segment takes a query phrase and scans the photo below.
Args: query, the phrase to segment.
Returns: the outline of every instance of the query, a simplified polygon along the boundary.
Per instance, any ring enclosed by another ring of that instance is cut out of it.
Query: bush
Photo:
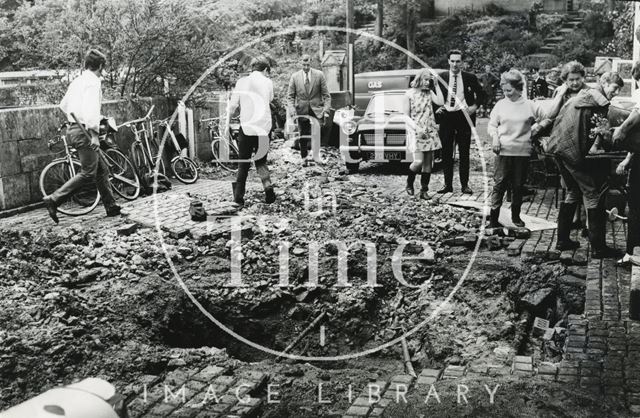
[[[491,2],[484,7],[485,12],[490,16],[502,16],[508,14],[508,12],[502,7],[492,2]]]
[[[614,30],[613,25],[606,14],[598,12],[589,11],[585,16],[582,23],[582,29],[593,39],[611,38],[614,34]]]

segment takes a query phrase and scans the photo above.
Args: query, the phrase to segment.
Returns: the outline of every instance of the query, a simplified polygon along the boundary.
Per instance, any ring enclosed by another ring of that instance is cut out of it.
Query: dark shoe
[[[232,182],[233,195],[235,203],[243,207],[245,203],[244,198],[245,186],[244,184],[240,185],[236,182]]]
[[[614,258],[619,258],[623,255],[622,251],[606,246],[606,230],[607,214],[603,208],[587,209],[587,219],[589,231],[589,236],[591,247],[591,255],[593,259]]]
[[[407,177],[406,191],[408,195],[413,196],[414,194],[414,182],[417,174],[411,171],[410,172]]]
[[[473,194],[472,188],[471,190],[468,186],[463,186],[461,190],[462,193],[465,194]]]
[[[453,191],[453,190],[452,186],[448,186],[446,185],[441,189],[436,192],[440,194],[448,193],[452,193]]]
[[[421,188],[420,199],[428,199],[428,186],[430,181],[431,173],[423,173],[422,172],[420,182],[421,180]]]
[[[273,187],[271,186],[266,188],[265,189],[265,200],[267,204],[269,204],[274,203],[276,199],[276,195]]]
[[[499,218],[500,210],[499,208],[497,209],[491,209],[490,212],[489,219],[489,223],[486,228],[500,228],[504,226],[499,222]]]
[[[520,228],[525,227],[525,223],[521,220],[520,215],[521,208],[518,206],[513,206],[512,204],[511,211],[511,218],[512,222],[515,226],[520,227]]]
[[[111,217],[120,216],[121,214],[121,207],[117,205],[113,205],[106,209],[106,215],[107,217]]]
[[[57,214],[57,206],[55,202],[49,197],[45,197],[43,200],[44,203],[49,215],[53,221],[58,225],[59,221]]]
[[[561,202],[558,215],[557,238],[556,250],[565,251],[574,250],[580,247],[579,242],[571,240],[570,237],[571,227],[577,204],[572,204]]]
[[[207,214],[203,206],[203,203],[199,201],[192,201],[190,205],[189,212],[192,221],[199,222],[206,221],[207,217]]]

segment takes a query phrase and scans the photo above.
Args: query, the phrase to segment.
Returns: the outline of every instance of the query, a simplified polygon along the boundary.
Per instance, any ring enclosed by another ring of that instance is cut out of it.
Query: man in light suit
[[[485,103],[486,95],[476,76],[471,73],[462,70],[462,62],[463,56],[460,50],[450,50],[448,57],[450,70],[440,73],[439,77],[445,82],[439,86],[443,92],[447,92],[444,105],[436,109],[436,120],[440,126],[440,137],[442,144],[442,155],[445,186],[437,193],[447,193],[453,191],[453,166],[455,147],[457,143],[460,158],[459,165],[460,182],[462,187],[462,193],[473,194],[468,185],[470,165],[469,159],[471,136],[471,128],[465,116],[466,112],[475,126],[476,112],[479,106]]]
[[[319,127],[324,125],[325,118],[328,117],[331,104],[331,97],[328,91],[326,80],[322,71],[311,68],[310,63],[311,60],[309,55],[304,55],[301,59],[302,69],[292,75],[289,82],[287,95],[289,111],[293,113],[297,118],[300,136],[300,150],[303,161],[303,165],[306,166],[310,157],[308,153],[311,138],[318,142],[320,139],[320,129],[317,129],[317,138],[312,138],[312,124]]]

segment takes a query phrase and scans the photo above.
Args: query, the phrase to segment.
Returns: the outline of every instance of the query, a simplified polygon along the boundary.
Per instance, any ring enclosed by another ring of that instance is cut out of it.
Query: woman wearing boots
[[[511,216],[513,224],[519,227],[526,226],[519,216],[522,202],[522,189],[527,176],[528,161],[532,152],[531,136],[534,123],[541,116],[532,102],[523,98],[524,75],[519,71],[512,69],[501,75],[501,87],[504,93],[505,97],[499,101],[491,111],[488,132],[493,142],[492,150],[497,156],[495,161],[494,184],[491,199],[491,206],[489,228],[496,228],[502,226],[498,220],[505,191],[512,185]]]
[[[414,160],[410,167],[406,188],[408,195],[414,195],[414,184],[416,173],[421,172],[421,188],[420,199],[428,199],[428,189],[434,158],[434,152],[442,147],[434,115],[432,103],[439,105],[444,105],[443,96],[429,69],[423,69],[411,83],[411,87],[406,94],[408,99],[405,103],[404,113],[410,116],[414,126],[407,130],[407,136],[408,152],[413,152]]]

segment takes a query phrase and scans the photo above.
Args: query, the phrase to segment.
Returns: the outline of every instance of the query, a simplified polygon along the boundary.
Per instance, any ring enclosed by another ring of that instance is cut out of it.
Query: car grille
[[[406,134],[402,133],[385,133],[384,145],[389,145],[393,146],[395,145],[400,146],[405,145]],[[370,145],[376,145],[374,132],[369,134],[363,134],[362,136],[363,144]]]

